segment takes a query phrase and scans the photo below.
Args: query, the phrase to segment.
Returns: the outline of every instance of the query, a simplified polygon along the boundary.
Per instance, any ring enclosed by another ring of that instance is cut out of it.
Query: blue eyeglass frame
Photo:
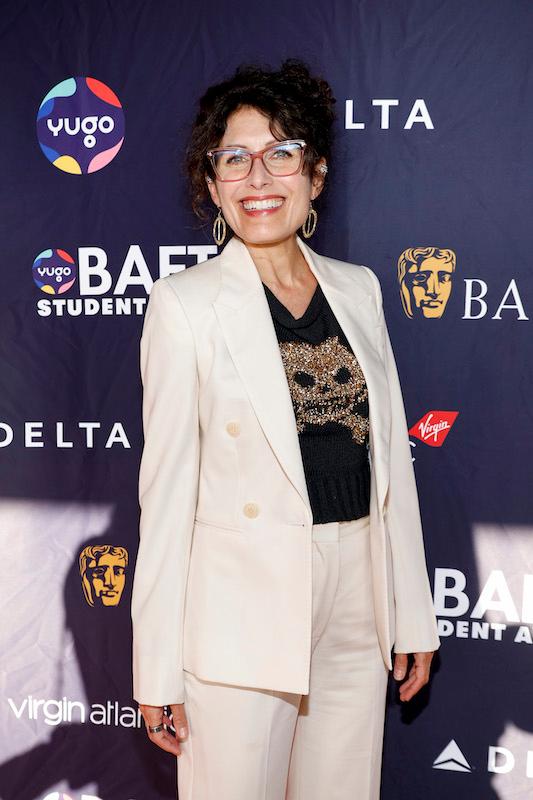
[[[245,179],[250,174],[253,164],[254,158],[261,158],[263,164],[268,173],[274,177],[286,177],[297,173],[302,165],[302,161],[294,171],[282,176],[271,173],[264,161],[263,157],[264,153],[281,145],[293,144],[297,144],[301,146],[302,158],[307,145],[304,139],[293,139],[291,140],[283,140],[268,146],[259,151],[252,152],[244,148],[216,148],[208,150],[206,154],[212,164],[213,170],[218,179],[223,182],[233,182]],[[220,177],[215,164],[215,154],[221,152],[244,153],[251,156],[248,173],[239,178],[229,179]]]

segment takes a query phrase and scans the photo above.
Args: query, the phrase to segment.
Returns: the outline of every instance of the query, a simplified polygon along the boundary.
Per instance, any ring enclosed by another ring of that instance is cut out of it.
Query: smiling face
[[[300,172],[290,176],[278,177],[270,175],[260,159],[253,159],[251,173],[243,180],[228,182],[217,180],[207,184],[213,201],[221,210],[226,221],[236,235],[248,244],[271,244],[283,241],[293,236],[306,220],[311,200],[318,196],[323,186],[323,177],[319,174],[312,178]],[[225,133],[217,147],[238,146],[256,152],[280,140],[293,138],[287,134],[274,139],[269,127],[269,118],[253,107],[245,106],[232,113],[228,118]],[[269,208],[253,208],[254,201],[268,200],[272,201]],[[326,161],[322,158],[317,166]]]

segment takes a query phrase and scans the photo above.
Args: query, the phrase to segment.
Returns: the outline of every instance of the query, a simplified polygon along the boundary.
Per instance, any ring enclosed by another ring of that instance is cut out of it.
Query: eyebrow
[[[221,147],[228,148],[240,148],[248,150],[249,149],[247,146],[240,144],[226,144]],[[269,146],[271,144],[275,144],[280,142],[284,140],[273,139],[266,143],[265,147]]]

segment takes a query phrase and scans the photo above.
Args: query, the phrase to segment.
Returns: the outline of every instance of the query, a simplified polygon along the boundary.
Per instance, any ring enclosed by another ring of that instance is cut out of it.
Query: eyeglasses
[[[301,169],[303,154],[306,144],[304,140],[286,140],[269,146],[260,151],[251,152],[243,148],[217,148],[207,151],[206,155],[210,160],[216,175],[220,181],[235,181],[244,179],[250,174],[254,158],[260,158],[269,174],[276,177],[285,177],[296,173]]]

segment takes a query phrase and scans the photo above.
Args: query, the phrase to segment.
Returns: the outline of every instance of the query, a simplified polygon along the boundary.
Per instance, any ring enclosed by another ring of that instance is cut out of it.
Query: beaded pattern
[[[340,342],[337,335],[328,338],[318,345],[301,342],[289,341],[280,343],[280,351],[287,378],[296,418],[298,433],[302,432],[307,424],[323,425],[329,422],[336,422],[350,428],[353,440],[360,444],[364,444],[369,428],[368,415],[364,416],[356,410],[357,406],[367,400],[368,396],[366,381],[361,368],[354,354]]]

